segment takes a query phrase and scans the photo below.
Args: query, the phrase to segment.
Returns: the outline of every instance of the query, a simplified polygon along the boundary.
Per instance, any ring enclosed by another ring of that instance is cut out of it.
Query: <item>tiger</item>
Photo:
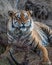
[[[43,58],[43,61],[42,59],[41,64],[51,65],[51,62],[48,55],[48,50],[47,52],[46,46],[49,45],[48,37],[49,39],[52,35],[52,29],[51,29],[46,25],[43,23],[42,23],[35,21],[35,23],[31,16],[32,12],[32,11],[18,10],[16,11],[8,11],[9,19],[8,23],[7,24],[7,30],[8,44],[6,48],[6,51],[0,56],[6,56],[7,53],[11,50],[12,52],[14,50],[15,52],[17,48],[18,50],[18,47],[22,49],[22,46],[25,51],[27,47],[28,50],[34,50],[36,48],[40,49],[43,55],[42,54]],[[12,47],[12,50],[11,49]]]

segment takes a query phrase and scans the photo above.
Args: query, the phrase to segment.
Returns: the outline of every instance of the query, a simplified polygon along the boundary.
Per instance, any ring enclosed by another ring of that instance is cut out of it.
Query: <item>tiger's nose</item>
[[[25,28],[25,24],[23,22],[21,25],[22,28]]]

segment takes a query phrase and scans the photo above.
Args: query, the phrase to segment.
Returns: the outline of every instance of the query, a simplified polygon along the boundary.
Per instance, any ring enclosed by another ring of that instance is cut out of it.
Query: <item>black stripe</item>
[[[36,45],[37,46],[32,49],[34,52],[37,52],[37,50],[39,43]]]
[[[23,44],[26,43],[29,43],[30,39],[29,41],[29,38],[32,32],[30,32],[27,36],[22,39],[21,42],[23,39]],[[30,44],[26,44],[28,45]]]
[[[21,65],[21,64],[17,62],[17,61],[13,56],[11,52],[9,50],[10,55],[12,59],[15,63],[17,65]]]
[[[29,38],[32,32],[32,31],[28,34],[27,32],[28,35],[25,36],[24,34],[24,36],[21,40],[21,41],[27,38]]]
[[[35,48],[36,50],[38,47],[39,43],[38,43]]]
[[[35,40],[35,37],[30,44],[31,47],[34,42]]]
[[[14,64],[7,56],[8,62],[9,60],[10,65],[14,65]]]
[[[25,61],[24,59],[24,62],[20,63],[19,64],[13,56],[11,52],[9,51],[11,57],[14,62],[15,62],[15,65],[23,65],[28,65],[28,60]],[[12,65],[14,65],[13,63],[11,63],[12,62],[8,59],[10,63]]]

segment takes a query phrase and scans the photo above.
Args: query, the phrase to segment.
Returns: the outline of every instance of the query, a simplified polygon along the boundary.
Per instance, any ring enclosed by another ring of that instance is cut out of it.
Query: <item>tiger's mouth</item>
[[[24,32],[27,31],[27,28],[20,28],[20,30]]]

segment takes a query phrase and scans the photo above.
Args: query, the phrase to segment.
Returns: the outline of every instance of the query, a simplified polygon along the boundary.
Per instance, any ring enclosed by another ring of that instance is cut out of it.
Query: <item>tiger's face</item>
[[[32,20],[30,14],[30,12],[29,11],[25,11],[23,10],[21,11],[14,12],[10,11],[8,12],[11,18],[12,22],[12,26],[15,28],[17,28],[21,30],[22,31],[27,31],[31,26],[32,21],[31,23]]]

